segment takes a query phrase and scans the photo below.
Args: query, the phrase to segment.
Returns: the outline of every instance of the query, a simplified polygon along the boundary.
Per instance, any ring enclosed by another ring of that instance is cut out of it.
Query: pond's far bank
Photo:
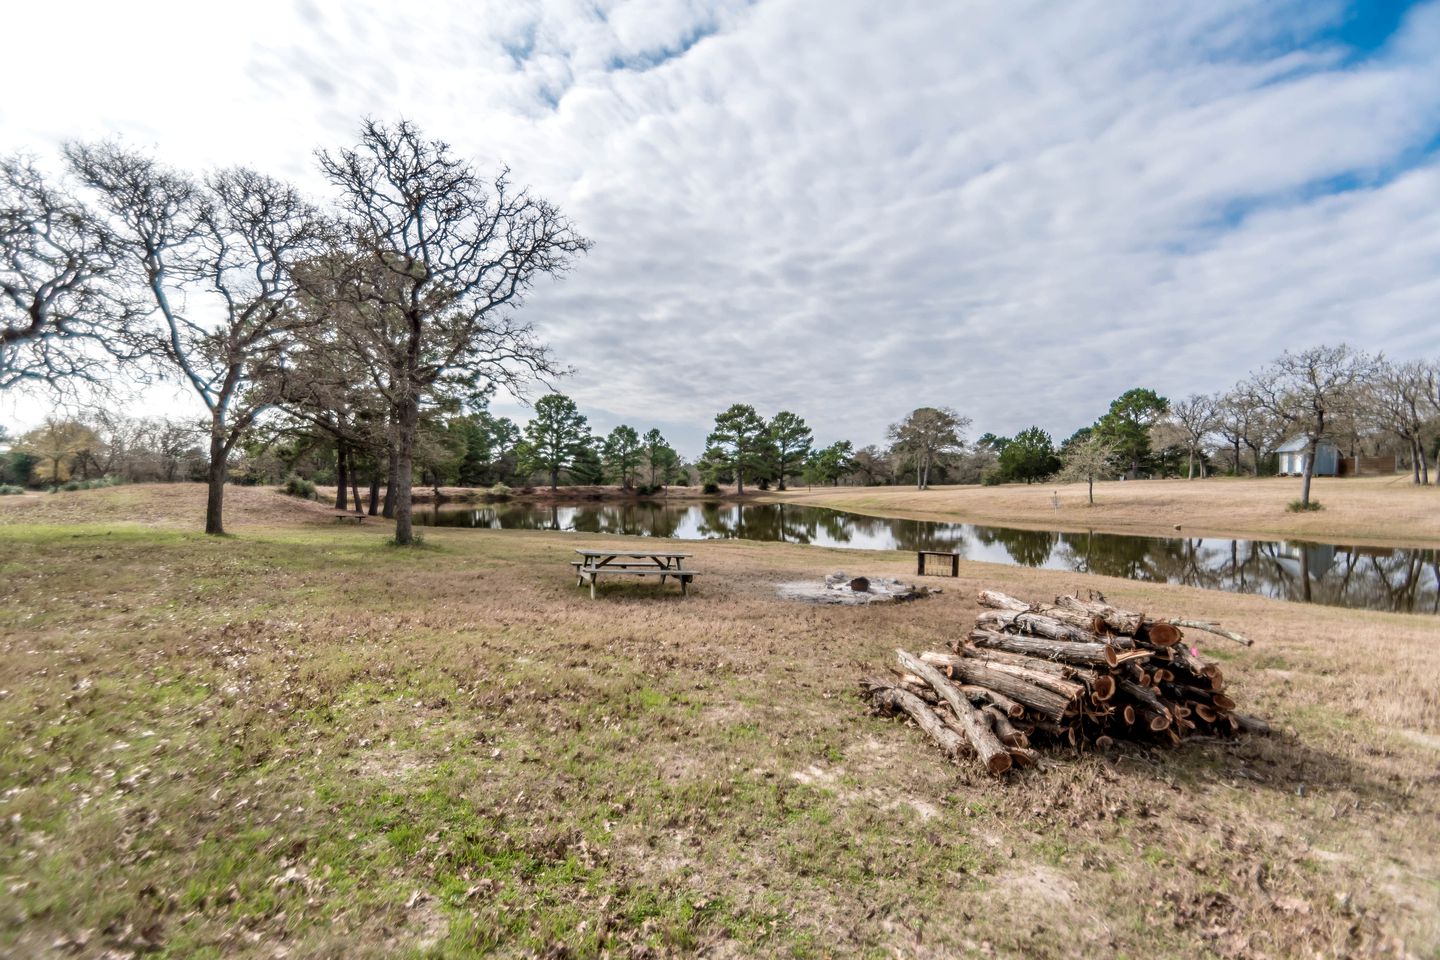
[[[1440,488],[1412,486],[1408,477],[1315,478],[1313,496],[1325,509],[1308,513],[1289,513],[1285,506],[1299,495],[1299,481],[1293,478],[1214,478],[1193,481],[1177,480],[1113,481],[1095,484],[1095,505],[1088,505],[1085,484],[1054,484],[934,487],[921,492],[909,487],[856,487],[808,488],[762,494],[765,501],[822,506],[878,517],[971,523],[1078,532],[1092,531],[1151,536],[1174,536],[1178,530],[1190,536],[1321,541],[1361,545],[1433,547],[1440,544]]]

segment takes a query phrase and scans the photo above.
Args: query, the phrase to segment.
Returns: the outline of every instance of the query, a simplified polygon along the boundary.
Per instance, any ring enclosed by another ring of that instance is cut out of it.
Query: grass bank
[[[514,531],[427,530],[423,549],[388,549],[383,527],[335,528],[320,509],[257,490],[234,495],[233,538],[215,541],[192,532],[204,506],[197,488],[116,488],[76,511],[93,521],[111,497],[132,496],[115,514],[169,516],[156,526],[57,520],[64,504],[0,506],[0,955],[96,957],[109,950],[163,957],[614,956],[1217,956],[1436,953],[1440,941],[1440,701],[1440,623],[1432,618],[1305,607],[1257,598],[967,562],[938,598],[890,608],[820,608],[778,600],[774,584],[842,569],[905,576],[908,556],[741,542],[686,543],[705,575],[687,600],[653,584],[608,584],[593,603],[566,573],[572,549],[616,539]],[[1095,586],[1126,605],[1216,617],[1259,640],[1250,650],[1201,641],[1225,666],[1235,697],[1284,731],[1272,739],[1052,757],[1043,768],[998,785],[966,765],[945,765],[916,730],[866,715],[853,681],[884,668],[894,647],[939,647],[974,616],[973,592],[982,584],[1036,596]]]
[[[1222,478],[1191,480],[1112,481],[1095,484],[1095,505],[1089,505],[1085,484],[1013,484],[997,486],[943,486],[919,492],[912,487],[869,487],[801,488],[767,498],[885,516],[1076,531],[1089,529],[1158,536],[1172,535],[1178,523],[1187,534],[1250,538],[1277,538],[1378,545],[1433,545],[1440,541],[1440,488],[1414,486],[1407,477],[1315,478],[1311,496],[1324,504],[1321,512],[1291,513],[1285,507],[1299,496],[1299,480],[1292,478]]]

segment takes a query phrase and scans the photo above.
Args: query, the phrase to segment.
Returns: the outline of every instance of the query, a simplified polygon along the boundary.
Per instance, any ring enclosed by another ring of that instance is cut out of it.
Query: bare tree
[[[927,490],[931,468],[939,457],[960,451],[964,445],[964,432],[971,424],[970,418],[961,416],[950,407],[923,407],[913,411],[903,420],[890,426],[888,431],[892,454],[915,465],[918,490]]]
[[[26,159],[0,159],[0,389],[31,383],[62,388],[77,380],[101,385],[112,357],[133,357],[135,350],[127,338],[129,312],[110,279],[116,268],[116,239],[85,205],[52,184]]]
[[[1094,505],[1094,483],[1096,479],[1105,479],[1115,476],[1114,462],[1116,458],[1115,445],[1093,431],[1084,438],[1068,443],[1061,455],[1063,466],[1058,479],[1071,482],[1082,481],[1088,484],[1088,503]]]
[[[1187,452],[1187,479],[1194,479],[1197,458],[1199,459],[1201,479],[1205,474],[1203,447],[1206,439],[1215,429],[1218,416],[1218,399],[1211,395],[1194,394],[1171,404],[1170,413],[1181,432]]]
[[[67,145],[66,154],[75,177],[94,191],[116,241],[124,275],[147,300],[150,347],[202,400],[210,416],[206,533],[223,535],[223,498],[230,453],[272,398],[256,387],[265,368],[279,363],[300,315],[293,307],[293,264],[318,253],[327,236],[324,219],[292,186],[246,169],[224,170],[201,181],[113,143]]]
[[[563,273],[574,257],[590,246],[551,203],[512,186],[505,170],[486,183],[469,163],[454,157],[447,143],[425,139],[408,121],[391,126],[367,120],[356,147],[318,154],[322,172],[337,189],[351,257],[328,261],[344,269],[316,288],[342,308],[378,387],[392,408],[394,421],[396,543],[412,543],[411,490],[416,436],[422,404],[441,381],[498,384],[519,392],[532,377],[555,372],[554,363],[529,326],[516,323],[512,312],[538,277]]]
[[[1350,415],[1356,406],[1361,382],[1373,368],[1375,359],[1342,343],[1335,346],[1321,345],[1294,353],[1287,351],[1251,381],[1257,398],[1280,421],[1307,439],[1302,479],[1301,506],[1308,509],[1316,454],[1320,441],[1330,436],[1335,421]]]
[[[1377,425],[1392,434],[1409,448],[1413,482],[1419,484],[1429,484],[1429,468],[1423,442],[1425,430],[1430,419],[1440,413],[1440,365],[1422,360],[1396,364],[1382,359],[1377,364],[1364,395],[1364,404]]]

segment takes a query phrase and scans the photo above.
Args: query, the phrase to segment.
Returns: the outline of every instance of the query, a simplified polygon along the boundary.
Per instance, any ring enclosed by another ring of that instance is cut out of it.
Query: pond
[[[955,552],[970,560],[1098,574],[1357,608],[1409,612],[1440,613],[1440,551],[1428,548],[1375,548],[1305,542],[1053,532],[966,524],[868,517],[831,509],[787,504],[641,501],[570,504],[507,503],[465,506],[416,507],[417,524],[494,529],[539,529],[691,539],[749,539],[857,549]]]

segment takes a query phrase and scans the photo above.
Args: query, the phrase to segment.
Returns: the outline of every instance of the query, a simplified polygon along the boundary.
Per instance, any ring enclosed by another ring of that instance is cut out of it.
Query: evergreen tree
[[[707,439],[706,459],[726,463],[733,473],[737,486],[737,493],[743,495],[745,476],[754,476],[764,454],[766,424],[751,405],[735,404],[715,417],[715,427]]]
[[[767,436],[774,461],[775,475],[780,490],[786,490],[786,478],[800,473],[810,452],[813,439],[812,431],[801,417],[788,411],[780,411],[770,421],[767,428]]]
[[[1150,429],[1169,409],[1168,400],[1149,388],[1134,388],[1126,392],[1112,402],[1108,411],[1096,424],[1096,434],[1113,448],[1117,457],[1133,477],[1137,475],[1146,464],[1151,452]]]
[[[1004,445],[998,460],[1004,479],[1011,481],[1023,481],[1028,484],[1052,475],[1061,468],[1061,462],[1055,453],[1051,436],[1036,425],[1022,431]]]
[[[563,394],[548,394],[535,403],[535,415],[525,427],[526,451],[526,464],[532,469],[544,471],[548,474],[552,491],[558,487],[559,473],[573,466],[581,452],[595,453],[590,447],[590,437],[587,418],[580,413],[573,400]]]
[[[629,489],[639,464],[641,453],[641,444],[639,435],[635,429],[622,423],[613,429],[601,444],[601,448],[604,465],[609,478],[620,483],[623,488]]]

